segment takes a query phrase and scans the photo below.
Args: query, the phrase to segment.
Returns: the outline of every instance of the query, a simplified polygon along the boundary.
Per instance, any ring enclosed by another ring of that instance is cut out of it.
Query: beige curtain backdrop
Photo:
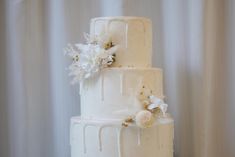
[[[0,142],[0,157],[70,157],[69,134],[69,120],[71,116],[79,115],[79,107],[78,86],[71,86],[65,69],[67,62],[62,51],[66,44],[84,41],[82,36],[84,32],[89,32],[89,18],[100,16],[131,15],[136,16],[144,16],[150,18],[153,22],[153,66],[163,68],[164,72],[164,83],[166,100],[169,105],[169,111],[175,119],[175,148],[174,157],[235,157],[235,151],[235,59],[235,1],[231,0],[4,0],[0,0],[0,7]]]

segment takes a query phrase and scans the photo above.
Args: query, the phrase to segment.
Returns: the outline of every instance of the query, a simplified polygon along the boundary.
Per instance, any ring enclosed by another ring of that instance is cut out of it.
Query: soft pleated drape
[[[83,42],[83,32],[89,32],[89,21],[92,17],[103,16],[142,16],[150,18],[153,23],[153,66],[162,68],[164,72],[164,83],[166,100],[169,105],[169,111],[175,119],[175,126],[174,157],[235,157],[235,65],[235,1],[231,0],[4,0],[0,0],[0,6],[0,142],[0,157],[70,157],[69,134],[69,121],[72,116],[79,115],[79,86],[70,86],[66,68],[68,63],[63,54],[63,48],[68,43]]]

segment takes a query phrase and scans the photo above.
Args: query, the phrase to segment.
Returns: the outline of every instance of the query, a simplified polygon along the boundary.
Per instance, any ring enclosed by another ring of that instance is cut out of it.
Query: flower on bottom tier
[[[144,110],[140,111],[136,114],[135,118],[136,124],[136,125],[142,128],[148,128],[152,126],[154,122],[154,117],[153,115],[150,111]]]

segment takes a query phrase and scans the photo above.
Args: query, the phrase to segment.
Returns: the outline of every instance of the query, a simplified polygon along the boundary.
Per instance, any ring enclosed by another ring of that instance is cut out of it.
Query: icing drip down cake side
[[[85,34],[86,44],[77,44],[74,46],[69,45],[66,49],[68,56],[72,58],[72,63],[69,67],[70,75],[74,77],[72,82],[80,82],[81,112],[81,116],[71,118],[70,133],[71,157],[173,157],[174,122],[167,110],[168,105],[164,102],[163,85],[163,77],[162,70],[158,68],[152,68],[151,58],[152,56],[152,25],[149,19],[138,17],[100,17],[91,20],[90,29],[90,34]]]
[[[128,67],[126,66],[141,67],[151,67],[152,45],[152,28],[150,19],[135,17],[102,17],[100,18],[95,18],[91,20],[90,29],[90,35],[98,35],[102,34],[107,33],[111,36],[113,42],[119,45],[119,49],[117,50],[116,57],[116,62],[112,66],[118,67],[123,66]]]

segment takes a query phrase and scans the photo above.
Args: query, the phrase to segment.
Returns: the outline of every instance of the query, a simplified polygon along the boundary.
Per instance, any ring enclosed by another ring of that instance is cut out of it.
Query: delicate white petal
[[[155,96],[152,95],[148,98],[150,98],[151,103],[160,104],[164,103],[163,100]]]
[[[85,39],[86,39],[87,42],[91,41],[90,40],[90,34],[89,34],[85,32],[83,34]]]
[[[165,114],[167,111],[168,105],[166,104],[161,104],[160,107],[161,110],[164,116],[165,116]]]
[[[154,109],[160,106],[157,104],[150,104],[150,106],[149,104],[147,108],[150,110]]]
[[[111,48],[107,50],[108,55],[112,55],[118,50],[118,46],[115,46],[111,47]]]
[[[168,111],[167,110],[168,105],[164,103],[165,102],[161,99],[155,96],[151,95],[150,97],[149,95],[150,102],[153,103],[149,105],[148,108],[149,109],[151,110],[152,109],[159,107],[164,116],[166,115],[164,114]]]
[[[72,83],[76,82],[81,81],[94,75],[100,71],[100,69],[104,68],[113,63],[113,55],[117,49],[117,46],[111,47],[110,49],[106,50],[105,50],[103,46],[111,42],[110,37],[109,35],[105,34],[103,34],[99,36],[92,36],[84,32],[84,36],[87,42],[87,44],[77,44],[73,45],[69,44],[68,45],[65,49],[64,52],[66,56],[73,58],[73,60],[72,64],[68,67],[69,71],[69,75],[74,77],[73,78]]]

